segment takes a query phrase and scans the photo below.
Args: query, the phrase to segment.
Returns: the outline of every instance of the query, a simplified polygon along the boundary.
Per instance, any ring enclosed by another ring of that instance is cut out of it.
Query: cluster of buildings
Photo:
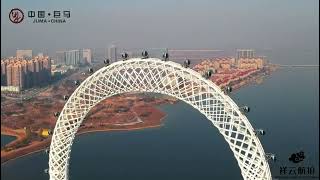
[[[258,72],[264,68],[266,63],[263,57],[256,57],[254,50],[250,49],[246,50],[245,49],[236,50],[238,51],[236,57],[218,57],[210,59],[205,60],[198,64],[193,67],[193,69],[201,73],[203,73],[209,70],[212,70],[214,74],[210,79],[219,85],[224,86],[233,82],[238,81]]]
[[[216,57],[218,58],[209,59],[205,60],[198,64],[193,67],[196,71],[202,71],[213,70],[214,73],[217,73],[222,72],[226,70],[228,70],[235,66],[235,58],[231,57]]]
[[[16,91],[46,84],[46,83],[50,82],[51,76],[51,59],[47,56],[36,56],[32,58],[32,56],[27,58],[24,53],[24,55],[17,57],[6,58],[1,60],[1,88],[10,90],[11,89],[16,89]],[[18,56],[18,51],[17,54]]]
[[[59,51],[56,52],[56,57],[54,60],[54,64],[57,65],[77,66],[82,65],[91,64],[92,62],[92,54],[91,49],[77,49],[77,50]]]
[[[194,69],[198,71],[205,71],[210,69],[217,73],[223,72],[227,70],[237,69],[240,70],[252,69],[256,70],[261,69],[263,68],[265,63],[264,59],[260,57],[248,58],[243,58],[237,59],[233,57],[216,57],[218,58],[214,58],[207,60],[205,60],[198,64],[194,66]]]
[[[210,59],[205,60],[198,64],[194,66],[194,69],[198,71],[205,71],[210,69],[217,73],[221,73],[229,70],[229,71],[234,69],[243,70],[253,69],[254,70],[262,69],[265,65],[265,61],[263,57],[256,57],[255,54],[254,50],[248,49],[250,50],[246,50],[240,49],[242,50],[237,50],[237,54],[236,58],[234,57],[218,57]]]
[[[44,56],[43,53],[39,53],[37,56],[33,56],[32,50],[16,50],[16,57],[12,57],[1,59],[1,91],[18,92],[22,90],[38,86],[44,85],[51,81],[52,77],[57,70],[58,74],[62,74],[75,67],[82,65],[92,64],[92,54],[91,49],[82,49],[80,50],[76,50],[60,51],[56,52],[56,58],[52,60],[47,56]]]
[[[257,58],[252,58],[250,59],[246,58],[242,58],[238,60],[237,65],[238,63],[238,68],[241,69],[261,69],[263,68],[265,63],[263,58],[259,57]]]
[[[237,63],[238,68],[243,69],[262,69],[266,63],[264,58],[262,57],[258,57],[255,55],[255,51],[252,49],[238,49],[237,52],[236,65]]]

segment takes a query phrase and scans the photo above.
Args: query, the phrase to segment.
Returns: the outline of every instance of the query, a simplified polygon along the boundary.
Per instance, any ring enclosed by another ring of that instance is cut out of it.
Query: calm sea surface
[[[222,179],[241,179],[240,170],[227,144],[216,128],[199,112],[183,102],[172,105],[163,105],[159,107],[168,115],[165,120],[164,126],[159,128],[141,130],[125,132],[102,132],[82,135],[77,137],[72,148],[70,167],[70,180],[104,179],[123,180],[128,179],[132,180],[149,179],[158,180],[177,179],[192,180],[199,179],[203,180]],[[319,68],[288,68],[278,70],[270,76],[260,85],[251,85],[241,89],[232,95],[237,104],[250,106],[252,111],[247,115],[253,127],[266,129],[266,135],[260,138],[266,152],[271,152],[277,155],[278,161],[270,163],[273,175],[279,175],[279,167],[284,166],[313,166],[318,170],[319,158],[319,82]],[[48,158],[45,152],[37,153],[11,161],[1,166],[1,179],[8,180],[48,180],[48,175],[44,174],[43,170],[48,167]],[[292,153],[298,152],[301,150],[305,151],[306,159],[297,165],[287,160]],[[7,142],[13,140],[2,136],[0,140]]]
[[[3,137],[1,134],[1,147],[2,147],[12,141],[16,139],[16,137],[12,136],[7,136],[3,135]]]

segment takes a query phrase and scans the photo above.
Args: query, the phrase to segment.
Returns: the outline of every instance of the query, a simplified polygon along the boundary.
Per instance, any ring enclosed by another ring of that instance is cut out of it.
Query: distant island
[[[46,131],[54,129],[57,117],[54,116],[55,112],[61,111],[65,102],[63,99],[63,95],[72,93],[75,89],[74,84],[74,80],[84,80],[85,77],[79,72],[75,72],[60,82],[50,86],[42,91],[32,98],[19,100],[12,98],[10,94],[1,95],[1,134],[6,135],[15,136],[16,140],[13,141],[1,148],[1,163],[45,149],[50,145],[51,137]],[[108,98],[97,105],[90,111],[85,120],[79,129],[78,134],[100,131],[131,130],[159,127],[163,124],[163,120],[166,115],[155,107],[162,104],[173,104],[178,101],[171,97],[165,96],[153,97],[141,94],[125,94]],[[227,85],[233,87],[233,89],[238,89],[251,83],[261,83],[264,77],[277,69],[277,65],[268,64],[263,58],[239,59],[237,60],[232,57],[222,57],[218,58],[206,59],[195,65],[192,68],[202,74],[209,70],[213,71],[213,75],[209,79],[222,88]]]

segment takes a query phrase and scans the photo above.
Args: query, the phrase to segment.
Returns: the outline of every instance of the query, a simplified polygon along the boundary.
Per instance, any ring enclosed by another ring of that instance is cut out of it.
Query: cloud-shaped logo
[[[304,152],[302,151],[300,151],[300,152],[292,154],[289,158],[289,161],[292,161],[294,163],[298,163],[304,160],[305,158]]]

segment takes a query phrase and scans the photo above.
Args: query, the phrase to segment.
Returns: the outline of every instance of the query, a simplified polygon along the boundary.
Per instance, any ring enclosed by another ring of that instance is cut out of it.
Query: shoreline
[[[5,145],[7,145],[12,142],[17,141],[15,140],[19,138],[19,136],[17,135],[5,132],[1,132],[1,136],[2,135],[8,136],[15,137],[16,139],[12,141],[7,144]]]
[[[163,120],[163,119],[167,117],[167,113],[161,118],[159,120],[160,124],[154,125],[149,125],[138,127],[113,128],[102,128],[96,127],[92,129],[88,128],[88,129],[81,130],[79,126],[78,132],[75,134],[81,136],[82,135],[90,133],[100,132],[119,131],[130,131],[147,129],[152,128],[158,128],[164,125]],[[268,74],[259,73],[249,77],[251,76],[249,76],[238,82],[233,84],[233,83],[230,84],[235,91],[236,91],[242,88],[256,83],[257,79],[261,78],[263,79],[269,75],[271,74]],[[15,151],[5,155],[4,156],[4,157],[9,156],[15,153],[20,154],[18,153],[23,154],[21,155],[17,155],[12,158],[8,158],[7,160],[1,161],[1,165],[3,165],[8,162],[26,156],[45,150],[46,148],[51,146],[50,145],[51,140],[50,138],[49,146],[45,146],[45,148],[37,149],[33,151],[24,154],[18,151],[20,150],[18,149],[12,150]],[[1,135],[4,135],[13,136],[17,138],[4,146],[6,146],[16,142],[19,141],[24,138],[25,135],[23,135],[15,130],[5,127],[1,129]],[[49,143],[47,141],[41,142],[34,141],[29,145],[30,146],[25,149],[32,148],[37,147],[37,145],[41,147],[47,143]],[[26,150],[24,149],[20,149],[21,151]],[[167,103],[170,104],[172,103]],[[3,158],[2,156],[1,159]]]
[[[124,131],[122,132],[129,131],[142,130],[147,129],[158,128],[163,126],[163,123],[156,125],[150,125],[142,127],[123,128],[115,129],[96,129],[85,131],[78,131],[76,135],[78,136],[91,133],[101,132]],[[20,155],[2,162],[1,161],[1,166],[4,165],[9,162],[26,156],[36,153],[40,152],[46,149],[49,146],[47,146],[44,148],[38,149],[34,151],[29,152],[25,154]],[[14,136],[9,133],[5,133],[1,132],[1,135]],[[161,123],[166,116],[167,118],[167,115],[166,115],[160,119]],[[11,142],[7,144],[17,141],[15,140]],[[18,138],[16,135],[15,138],[16,136],[18,140]],[[44,141],[43,145],[45,143]]]
[[[142,127],[136,127],[125,129],[126,128],[116,129],[98,129],[86,131],[80,132],[75,135],[80,135],[78,136],[91,133],[100,132],[105,132],[122,131],[124,132],[129,131],[140,130],[152,128],[157,128],[163,126],[162,124],[158,125],[153,125]]]
[[[23,134],[16,131],[21,131],[20,129],[16,130],[5,127],[1,127],[1,135],[3,135],[15,137],[15,139],[7,144],[3,145],[5,146],[13,144],[22,140],[24,140],[22,139],[26,136]]]
[[[1,166],[6,164],[7,163],[11,161],[13,161],[20,158],[33,154],[37,153],[46,149],[47,148],[43,148],[41,149],[27,153],[28,154],[24,154],[20,156],[15,157],[6,161],[2,162],[1,161]]]
[[[244,82],[246,83],[241,84],[243,83],[238,83],[231,85],[234,90],[235,91],[236,91],[244,87],[250,86],[251,85],[258,84],[257,81],[257,80],[262,79],[262,83],[264,79],[265,78],[269,75],[260,74],[259,72],[259,74],[252,77],[248,77],[244,79]]]

